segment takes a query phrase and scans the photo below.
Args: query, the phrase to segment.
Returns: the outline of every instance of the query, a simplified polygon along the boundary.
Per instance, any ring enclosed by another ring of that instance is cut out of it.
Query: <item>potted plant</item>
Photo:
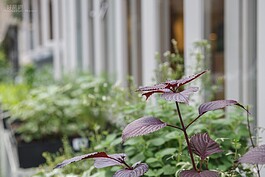
[[[41,154],[46,151],[51,152],[57,152],[62,145],[61,138],[64,136],[68,137],[73,145],[86,141],[87,146],[89,140],[75,139],[84,136],[91,135],[90,131],[96,123],[97,124],[106,125],[106,110],[107,102],[106,98],[108,97],[110,84],[104,79],[100,78],[95,78],[91,76],[82,76],[73,81],[35,88],[31,90],[26,99],[22,101],[12,109],[11,128],[14,134],[15,140],[17,146],[19,159],[21,163],[20,166],[24,168],[33,167],[37,166],[45,161]],[[30,162],[28,159],[33,159],[34,163],[26,164],[26,162]],[[27,159],[22,160],[26,156]]]

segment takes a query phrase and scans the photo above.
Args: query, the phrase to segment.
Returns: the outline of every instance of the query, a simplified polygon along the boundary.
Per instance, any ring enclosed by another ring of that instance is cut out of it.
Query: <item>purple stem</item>
[[[180,119],[181,127],[182,125],[182,130],[184,134],[188,149],[192,163],[193,169],[196,171],[198,171],[196,167],[192,151],[190,144],[188,135],[186,129],[186,128],[183,121],[181,113],[179,107],[178,102],[176,102],[177,111]]]
[[[183,129],[179,127],[169,124],[167,124],[167,126],[175,128],[180,130],[183,131]]]

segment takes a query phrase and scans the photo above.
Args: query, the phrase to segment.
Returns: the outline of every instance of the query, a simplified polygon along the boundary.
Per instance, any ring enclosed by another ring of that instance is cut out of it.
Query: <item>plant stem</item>
[[[250,125],[249,114],[249,110],[247,105],[247,124],[248,128],[249,136],[251,143],[252,147],[255,148],[255,146],[252,136]],[[257,171],[258,177],[260,177],[260,172],[258,164],[255,164]]]
[[[197,117],[186,126],[186,129],[196,121],[204,114],[202,114]]]
[[[169,124],[167,124],[167,126],[175,128],[180,130],[183,131],[183,129],[179,127]]]
[[[197,170],[194,159],[190,144],[188,135],[186,129],[186,128],[183,121],[181,113],[179,107],[178,102],[174,102],[176,103],[177,110],[179,117],[182,128],[182,130],[184,134],[188,149],[192,163],[193,168],[196,172]]]
[[[252,138],[252,135],[250,125],[249,115],[247,112],[247,123],[249,136],[251,143],[251,144],[254,149],[255,145],[254,142]],[[248,108],[247,106],[247,110],[248,112]]]

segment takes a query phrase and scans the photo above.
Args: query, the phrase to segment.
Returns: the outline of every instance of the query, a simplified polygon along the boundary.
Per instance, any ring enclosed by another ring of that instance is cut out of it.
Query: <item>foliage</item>
[[[143,118],[137,123],[133,126],[129,127],[126,132],[133,136],[142,135],[146,133],[155,132],[148,136],[142,136],[127,140],[122,149],[119,144],[121,140],[120,135],[109,133],[109,137],[113,137],[112,149],[101,147],[109,147],[111,143],[105,144],[100,141],[99,149],[95,148],[90,149],[87,153],[105,151],[109,153],[121,152],[125,152],[129,158],[129,164],[133,164],[139,161],[145,162],[149,165],[149,169],[145,176],[179,176],[180,172],[184,175],[204,175],[238,176],[242,174],[246,176],[253,176],[253,170],[248,166],[243,166],[234,161],[240,157],[248,150],[248,133],[246,117],[237,108],[229,112],[229,117],[224,110],[208,111],[222,108],[231,104],[241,106],[232,100],[222,101],[215,103],[211,106],[212,102],[202,105],[198,117],[198,109],[180,104],[179,107],[183,121],[188,124],[187,134],[189,137],[196,134],[199,135],[209,132],[212,141],[216,142],[215,145],[219,145],[224,152],[212,155],[202,160],[199,156],[194,156],[194,163],[198,164],[195,168],[203,171],[201,174],[193,170],[187,171],[194,167],[190,161],[189,149],[186,143],[187,139],[180,134],[183,130],[179,121],[176,122],[176,109],[173,104],[169,104],[164,100],[159,99],[153,104],[145,105],[138,95],[122,93],[116,92],[117,96],[127,95],[127,98],[136,98],[132,104],[127,100],[124,105],[121,101],[109,103],[115,105],[111,112],[115,112],[120,116],[126,118],[127,122],[132,122],[137,117],[150,116],[148,120]],[[187,102],[189,98],[190,90],[188,95],[184,95],[183,100],[178,96],[182,94],[183,87],[171,90],[170,91],[172,95],[168,95],[170,87],[174,84],[179,86],[185,84],[191,80],[187,78],[171,82],[169,81],[150,87],[146,87],[143,94],[148,98],[154,93],[163,93],[166,100]],[[156,78],[161,81],[171,79],[179,79],[183,74],[183,70],[173,70],[170,60],[176,58],[180,59],[177,63],[181,65],[181,56],[168,52],[169,60],[164,63],[160,60]],[[108,176],[118,169],[114,167],[105,169],[104,173],[98,174],[103,171],[94,171],[94,166],[78,176],[86,176],[85,173],[88,172],[89,176],[95,175]],[[203,79],[203,90],[213,93],[212,83],[210,79]],[[200,47],[209,47],[205,41],[197,44]],[[156,127],[151,124],[150,127],[146,124],[150,120]],[[53,167],[63,160],[59,161],[49,167]],[[200,57],[203,61],[203,54],[195,56]],[[160,121],[152,119],[151,117],[157,117]],[[209,171],[205,169],[214,169],[217,171]],[[68,168],[75,165],[74,164],[65,167]],[[140,121],[142,128],[138,127]],[[169,127],[177,128],[172,130]],[[174,92],[180,88],[179,92]],[[196,124],[192,124],[195,119]],[[207,78],[211,77],[209,73]],[[144,89],[141,86],[139,90]],[[62,173],[65,175],[69,173]],[[160,130],[157,132],[153,131]],[[69,158],[67,157],[62,160]]]
[[[46,86],[48,85],[55,84],[52,73],[52,68],[50,65],[46,65],[39,68],[37,68],[37,66],[33,64],[28,64],[23,66],[22,66],[21,70],[19,74],[19,77],[21,77],[23,83],[27,85],[31,88],[42,86]]]
[[[184,72],[184,59],[180,54],[177,45],[177,40],[176,42],[173,38],[172,41],[171,40],[174,50],[174,52],[172,52],[168,51],[163,54],[163,59],[158,53],[156,57],[158,66],[157,67],[154,72],[155,72],[155,81],[157,82],[161,82],[166,80],[179,79],[183,76]]]
[[[11,74],[12,72],[10,64],[7,59],[7,57],[4,51],[3,45],[0,44],[0,82],[10,82],[11,79],[12,81],[12,74]]]
[[[27,95],[29,91],[29,87],[27,85],[23,84],[2,83],[0,83],[0,84],[0,102],[2,105],[2,109],[10,109],[12,110],[14,106],[18,105],[22,100],[26,99]]]
[[[87,161],[84,163],[76,163],[65,167],[61,169],[52,170],[56,165],[65,159],[70,158],[76,154],[80,155],[81,154],[97,151],[106,151],[110,153],[114,153],[118,150],[121,150],[120,142],[122,138],[117,138],[119,135],[113,131],[110,135],[108,131],[100,131],[100,127],[96,124],[90,132],[90,146],[78,153],[74,152],[67,139],[68,138],[63,138],[63,147],[60,151],[55,154],[51,154],[46,152],[42,155],[46,158],[46,165],[42,166],[37,174],[34,175],[34,177],[63,176],[80,176],[87,177],[91,176],[96,177],[106,177],[113,173],[113,170],[117,170],[116,166],[108,170],[96,169],[93,167],[87,169],[87,166],[91,166],[93,164],[91,161]]]
[[[194,42],[193,46],[193,50],[191,53],[191,58],[195,59],[195,63],[197,63],[193,66],[190,66],[190,69],[194,72],[198,72],[205,69],[206,68],[211,68],[210,52],[211,48],[210,42],[206,40],[202,40],[200,41]],[[199,84],[200,86],[201,93],[205,99],[206,100],[213,100],[215,97],[216,92],[221,90],[224,82],[224,78],[219,76],[217,76],[212,73],[209,72],[205,74],[203,79],[199,81],[203,84]]]
[[[24,100],[12,110],[14,118],[23,122],[15,131],[20,134],[22,139],[27,142],[36,139],[41,139],[47,137],[55,138],[56,137],[81,135],[88,131],[96,124],[101,124],[103,128],[106,126],[106,120],[111,120],[107,112],[106,111],[108,107],[108,100],[111,98],[110,91],[113,85],[109,83],[103,78],[95,78],[91,76],[83,76],[69,83],[57,84],[34,88],[30,92],[25,100]]]
[[[188,162],[188,154],[186,153],[187,147],[183,142],[186,141],[179,130],[170,130],[169,128],[165,128],[149,136],[139,137],[126,141],[125,146],[125,153],[130,157],[132,163],[140,160],[147,163],[150,169],[146,174],[148,176],[157,176],[157,174],[165,176],[174,176],[180,171],[191,167],[191,163]],[[229,118],[224,118],[225,114],[224,110],[219,110],[205,114],[199,121],[188,129],[188,134],[191,135],[202,132],[211,132],[211,138],[219,143],[224,152],[223,153],[214,155],[208,162],[209,169],[217,169],[223,172],[234,171],[237,169],[231,169],[234,164],[234,160],[238,158],[241,155],[245,153],[246,149],[241,147],[247,147],[248,143],[248,132],[246,124],[246,119],[237,109],[231,113]],[[146,111],[146,115],[151,115],[169,123],[177,126],[181,125],[175,121],[176,118],[174,105],[169,105],[165,100],[158,100],[158,104]],[[185,122],[189,122],[192,121],[192,117],[196,117],[197,110],[192,107],[186,107],[180,104],[182,116]],[[235,132],[237,133],[230,133]]]
[[[192,124],[209,111],[211,111],[223,108],[227,106],[236,105],[242,108],[245,108],[234,100],[222,100],[205,103],[199,107],[199,116],[192,116],[189,124],[186,124],[188,119],[183,119],[184,114],[180,112],[180,107],[178,103],[183,101],[177,97],[173,97],[170,101],[176,102],[177,112],[180,121],[178,125],[173,125],[168,122],[152,117],[144,117],[134,121],[125,127],[122,134],[123,141],[131,137],[143,135],[159,130],[167,126],[172,127],[183,132],[184,136],[180,141],[174,141],[179,143],[178,150],[168,146],[166,137],[174,131],[170,131],[163,135],[157,138],[151,138],[149,144],[147,140],[140,142],[138,141],[131,143],[129,139],[129,145],[137,145],[137,148],[129,147],[125,150],[126,154],[129,156],[133,154],[135,155],[130,162],[134,163],[145,160],[145,156],[149,156],[146,162],[153,168],[160,167],[156,170],[150,169],[146,176],[155,176],[159,175],[168,176],[172,175],[189,176],[219,176],[219,173],[223,170],[236,170],[231,168],[234,166],[238,168],[234,163],[234,159],[228,156],[227,158],[222,157],[221,159],[214,157],[212,158],[217,161],[215,169],[221,171],[209,171],[209,168],[215,166],[209,162],[211,161],[208,156],[213,154],[222,152],[217,143],[212,139],[211,139],[207,133],[209,129],[203,134],[197,133],[190,139],[188,138],[190,133],[187,129],[192,130]],[[178,80],[169,81],[149,87],[140,87],[138,90],[142,92],[147,98],[155,93],[160,93],[164,94],[170,92],[175,95],[182,94],[177,89],[190,82],[204,73],[203,71],[201,73]],[[56,167],[61,167],[73,162],[83,160],[87,155],[82,156],[77,156],[61,163]],[[150,144],[158,147],[157,151],[152,150],[157,158],[161,158],[159,160],[155,159],[153,153],[147,154],[144,153],[150,151]],[[220,165],[223,160],[228,160],[223,163],[232,165],[224,167],[227,169],[221,169]],[[179,164],[184,162],[188,161],[184,166],[182,166],[176,171]],[[142,147],[141,151],[131,153],[130,151],[134,151],[140,147]],[[137,176],[142,176],[144,173],[133,173]],[[179,133],[172,136],[174,137],[181,137]],[[199,156],[195,160],[193,153]],[[128,170],[132,170],[134,169],[126,165]],[[197,127],[193,130],[201,131]],[[187,153],[183,153],[183,149],[189,152]],[[177,113],[174,111],[172,117]],[[129,176],[131,175],[126,173],[125,176]],[[165,148],[160,147],[165,144]],[[175,155],[177,152],[182,154]],[[238,153],[238,149],[236,149],[236,154]],[[189,161],[189,157],[191,160],[191,164]],[[220,136],[219,131],[217,136]],[[116,176],[117,172],[113,175]],[[184,98],[188,100],[188,97]],[[219,119],[225,119],[219,117]],[[248,132],[246,129],[246,135]],[[182,143],[186,141],[186,144]],[[191,170],[185,170],[187,169],[193,169]]]

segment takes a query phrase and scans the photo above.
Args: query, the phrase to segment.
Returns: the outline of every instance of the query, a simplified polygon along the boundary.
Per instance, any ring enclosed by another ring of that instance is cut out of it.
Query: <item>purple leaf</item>
[[[198,172],[194,170],[185,170],[180,173],[180,177],[219,177],[219,176],[218,172],[206,170],[201,172]]]
[[[94,161],[94,166],[97,168],[102,168],[112,166],[118,165],[122,165],[125,164],[121,162],[124,162],[126,155],[127,154],[111,154],[113,155],[108,155],[108,158],[94,158],[95,162]]]
[[[166,88],[168,84],[162,83],[158,84],[155,84],[157,85],[151,86],[140,87],[135,91],[140,91],[144,92],[149,91],[147,92],[152,91],[154,91],[164,89]]]
[[[71,163],[86,159],[91,158],[109,158],[107,154],[104,152],[95,152],[93,153],[87,154],[74,157],[70,159],[65,160],[61,163],[56,166],[55,168],[61,168]]]
[[[142,93],[142,95],[146,96],[146,101],[152,94],[157,93],[162,93],[173,92],[169,89],[161,89],[159,90],[155,90]]]
[[[141,91],[142,93],[142,95],[146,96],[146,101],[152,94],[157,93],[168,93],[174,91],[172,90],[176,90],[181,86],[197,78],[206,72],[208,71],[204,71],[202,72],[194,75],[188,76],[190,77],[185,77],[179,80],[177,80],[167,81],[163,83],[157,84],[153,86],[139,87],[137,91]],[[184,99],[186,98],[182,98],[182,100]]]
[[[211,111],[223,108],[227,106],[230,106],[235,105],[239,106],[244,109],[249,113],[243,106],[236,101],[234,100],[215,100],[217,101],[213,101],[201,104],[199,108],[199,115],[203,115],[205,113],[209,111]]]
[[[213,154],[216,153],[222,152],[222,151],[219,146],[219,144],[215,142],[215,141],[211,139],[207,133],[202,133],[204,134],[197,134],[191,137],[190,142],[191,148],[193,152],[197,155],[201,157],[202,161],[203,160],[208,156]]]
[[[261,145],[261,146],[253,148],[254,149],[251,149],[244,155],[238,160],[240,163],[259,164],[265,164],[265,145]]]
[[[189,102],[189,96],[193,93],[197,91],[198,91],[199,88],[197,87],[191,87],[187,89],[186,89],[183,91],[178,93],[168,92],[165,93],[161,95],[165,100],[169,101],[173,101],[180,102],[188,104]]]
[[[119,165],[123,165],[124,164],[124,160],[126,156],[126,154],[115,154],[109,155],[104,152],[95,152],[93,153],[87,154],[74,157],[70,159],[64,161],[56,166],[55,168],[61,168],[71,163],[86,159],[91,158],[95,160],[94,165],[97,168],[101,168],[111,166]]]
[[[165,84],[169,84],[168,85],[166,88],[174,87],[177,88],[190,82],[199,77],[208,71],[206,70],[204,71],[203,71],[199,73],[186,77],[183,78],[179,80],[174,80],[165,82]]]
[[[127,138],[133,137],[148,134],[157,131],[162,128],[166,126],[167,124],[163,122],[159,119],[152,117],[143,117],[141,118],[136,120],[127,125],[123,131],[122,136],[123,143]]]
[[[123,169],[116,172],[113,176],[114,177],[139,177],[143,175],[148,171],[148,165],[144,163],[137,163],[132,166],[134,168],[130,169]]]

